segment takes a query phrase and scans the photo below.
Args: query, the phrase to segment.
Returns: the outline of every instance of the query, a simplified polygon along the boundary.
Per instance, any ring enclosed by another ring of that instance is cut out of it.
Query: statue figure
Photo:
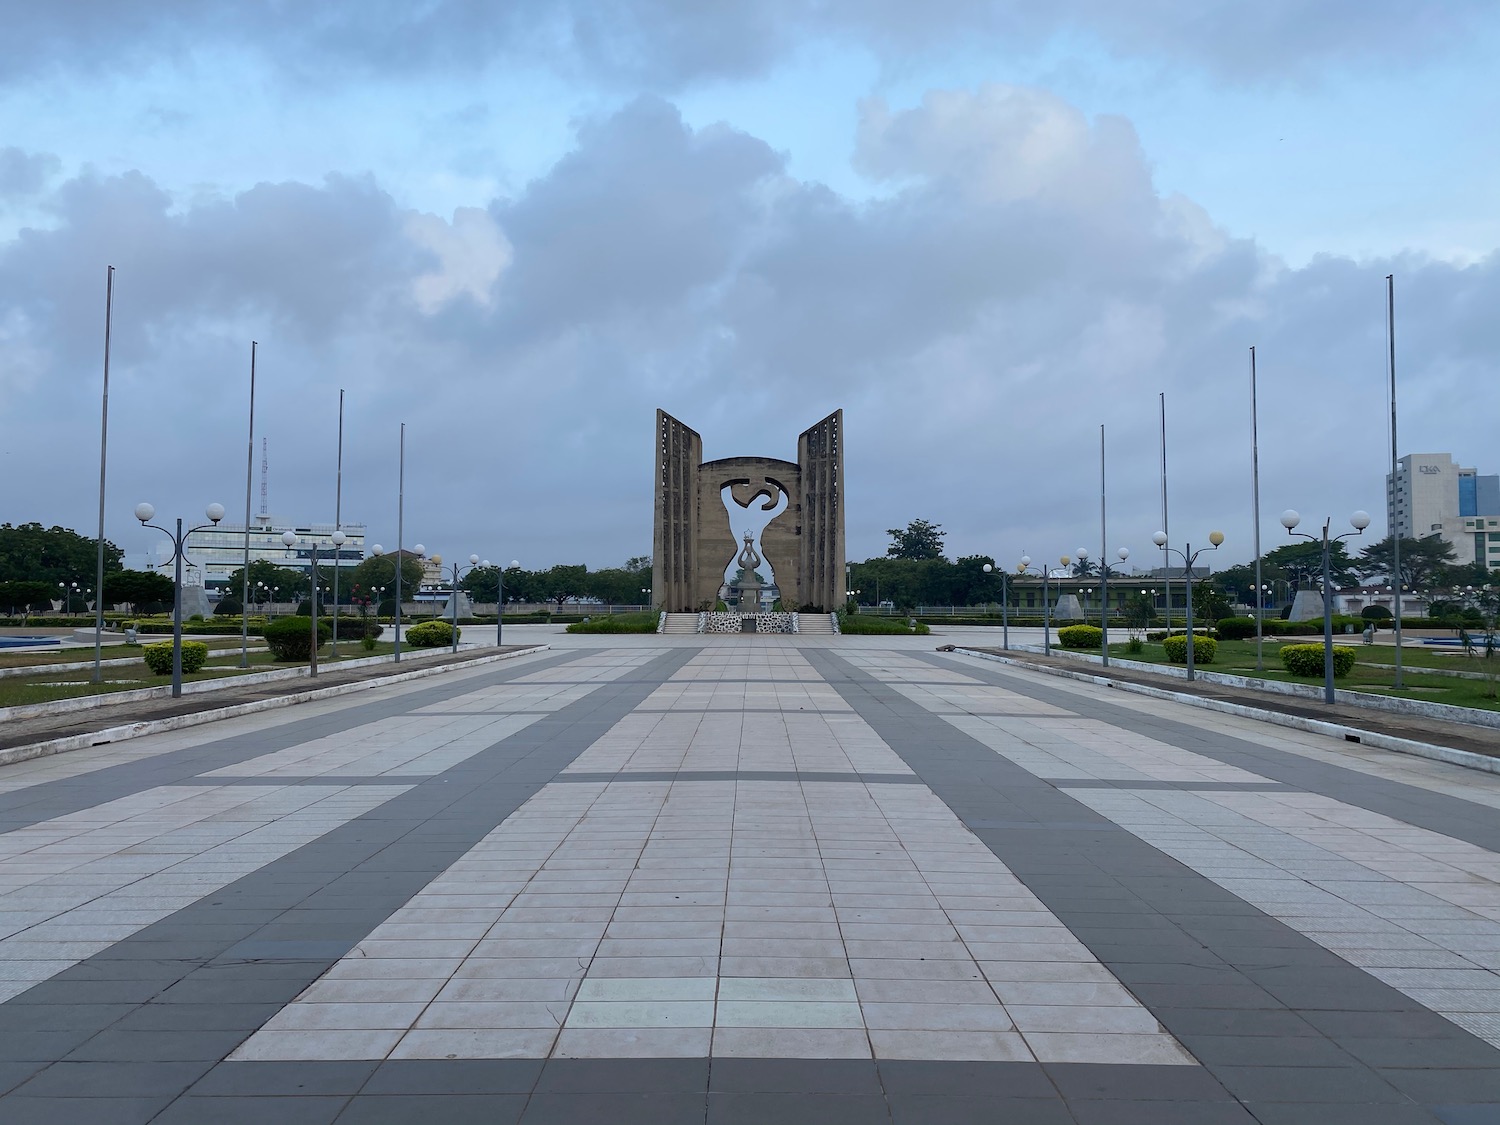
[[[753,544],[754,534],[747,530],[743,539],[744,547],[738,559],[738,564],[742,571],[739,587],[738,609],[743,613],[759,613],[760,607],[761,583],[755,572],[762,562],[760,554],[755,551]]]

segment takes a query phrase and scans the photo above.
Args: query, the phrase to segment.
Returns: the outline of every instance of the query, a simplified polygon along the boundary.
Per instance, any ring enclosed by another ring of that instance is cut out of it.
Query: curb
[[[448,665],[415,669],[393,675],[309,690],[161,719],[147,720],[0,750],[0,766],[163,732],[187,728],[221,720],[344,695],[402,682],[535,654],[550,649],[550,645],[542,644],[520,650],[483,657],[457,665]]]
[[[1335,688],[1335,702],[1403,716],[1430,718],[1488,729],[1500,729],[1500,712],[1465,707],[1422,700],[1388,696],[1346,688]],[[1199,667],[1196,676],[1206,682],[1316,701],[1323,700],[1322,685],[1302,684],[1215,671]],[[1171,678],[1186,679],[1185,668],[1173,665],[1162,665],[1111,656],[1111,665]],[[1103,667],[1101,658],[1088,653],[1072,651],[1065,653],[1067,659]],[[1012,651],[1039,652],[1035,646],[1013,646]],[[1435,670],[1440,674],[1451,676],[1469,674],[1446,670]],[[1409,669],[1410,673],[1427,674],[1428,669]]]
[[[1406,754],[1484,772],[1500,774],[1500,759],[1464,750],[1395,737],[1349,725],[1285,714],[1277,711],[1172,691],[1168,689],[1118,680],[1108,676],[1052,667],[954,645],[953,652],[1038,672],[1129,692],[1308,732],[1336,737],[1365,746]]]
[[[0,709],[0,722],[44,717],[98,709],[120,703],[144,702],[153,699],[171,697],[171,687],[167,684],[116,692],[94,694]],[[253,685],[299,678],[312,678],[309,666],[300,665],[292,668],[271,669],[184,683],[181,688],[184,695],[212,692],[236,685]],[[390,654],[344,660],[326,666],[328,671],[334,668],[359,668],[394,662]],[[448,649],[440,647],[402,654],[409,660],[419,660],[451,654]],[[93,668],[91,661],[83,667]]]

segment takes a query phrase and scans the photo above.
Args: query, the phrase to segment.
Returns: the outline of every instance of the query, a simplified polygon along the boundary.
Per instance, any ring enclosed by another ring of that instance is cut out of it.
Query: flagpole
[[[1396,518],[1396,491],[1398,462],[1396,376],[1394,326],[1394,290],[1393,275],[1387,275],[1387,303],[1388,353],[1390,396],[1391,475],[1388,528],[1392,544],[1392,576],[1395,646],[1393,687],[1403,688],[1402,667],[1402,575],[1400,565],[1400,536]]]
[[[340,388],[339,400],[336,475],[335,531],[336,535],[341,529],[341,498],[344,389]],[[341,548],[342,544],[335,540],[333,556],[333,583],[332,636],[332,656],[337,660],[337,650],[339,615],[339,577]]]
[[[1263,671],[1263,616],[1262,569],[1260,534],[1260,506],[1258,468],[1258,413],[1256,363],[1256,348],[1252,345],[1250,349],[1250,372],[1252,407],[1252,493],[1255,569],[1256,627],[1256,671]]]
[[[257,342],[252,340],[250,368],[249,421],[249,435],[247,445],[247,466],[242,581],[242,648],[240,662],[240,668],[248,668],[248,622],[250,599],[250,534],[253,474],[254,420]]]
[[[112,318],[113,276],[116,268],[110,265],[107,269],[105,336],[101,420],[101,441],[96,581],[95,650],[91,681],[96,684],[102,683],[102,634],[104,626],[105,524],[108,403]]]
[[[1169,536],[1168,512],[1167,461],[1165,407],[1165,392],[1161,392],[1159,396],[1160,404],[1161,489],[1162,532]],[[1166,608],[1166,627],[1169,634],[1171,630],[1171,613],[1172,609],[1170,571],[1170,559],[1164,546],[1163,551],[1163,568]]]

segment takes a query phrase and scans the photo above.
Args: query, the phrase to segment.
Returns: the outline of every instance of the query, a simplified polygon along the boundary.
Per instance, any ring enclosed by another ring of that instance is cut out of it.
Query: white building
[[[1423,538],[1437,533],[1453,546],[1459,565],[1481,560],[1489,566],[1500,566],[1500,475],[1480,476],[1475,469],[1458,466],[1450,454],[1410,454],[1399,459],[1395,477],[1386,476],[1388,527],[1404,538]]]
[[[268,516],[258,516],[251,522],[249,555],[251,562],[262,561],[306,573],[312,566],[312,542],[317,542],[319,567],[339,566],[341,574],[358,565],[365,557],[365,525],[344,523],[340,527],[346,537],[343,547],[336,552],[331,537],[335,529],[334,524],[306,524],[284,521]],[[188,539],[184,566],[193,572],[188,581],[196,581],[212,592],[222,592],[230,575],[245,564],[245,525],[222,523],[216,527],[193,533]],[[158,566],[171,566],[171,548],[163,545],[158,547]],[[281,537],[285,530],[292,530],[302,542],[291,548],[284,546]]]

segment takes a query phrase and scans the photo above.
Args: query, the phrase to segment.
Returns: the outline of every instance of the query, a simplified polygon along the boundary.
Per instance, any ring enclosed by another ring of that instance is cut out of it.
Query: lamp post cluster
[[[1221,531],[1210,531],[1209,538],[1211,546],[1194,552],[1187,543],[1181,551],[1169,547],[1167,533],[1159,530],[1153,537],[1153,543],[1167,555],[1177,554],[1184,562],[1186,593],[1186,677],[1190,680],[1195,679],[1195,637],[1193,621],[1192,589],[1194,564],[1200,555],[1208,551],[1217,550],[1225,539]]]
[[[1351,514],[1350,523],[1354,530],[1340,535],[1331,535],[1331,517],[1325,520],[1320,536],[1296,531],[1302,517],[1294,510],[1288,509],[1281,514],[1280,521],[1290,536],[1303,538],[1316,542],[1321,541],[1321,555],[1324,621],[1324,658],[1325,702],[1331,704],[1335,702],[1332,620],[1332,593],[1330,551],[1332,543],[1361,535],[1371,522],[1371,515],[1361,510]]]
[[[134,508],[135,518],[144,526],[160,531],[169,536],[173,543],[174,583],[172,683],[171,693],[174,698],[182,695],[182,618],[183,564],[187,539],[191,534],[217,525],[224,518],[225,508],[217,503],[210,503],[205,510],[209,523],[184,529],[181,517],[175,521],[175,532],[165,527],[151,523],[155,513],[154,505],[142,502]]]

